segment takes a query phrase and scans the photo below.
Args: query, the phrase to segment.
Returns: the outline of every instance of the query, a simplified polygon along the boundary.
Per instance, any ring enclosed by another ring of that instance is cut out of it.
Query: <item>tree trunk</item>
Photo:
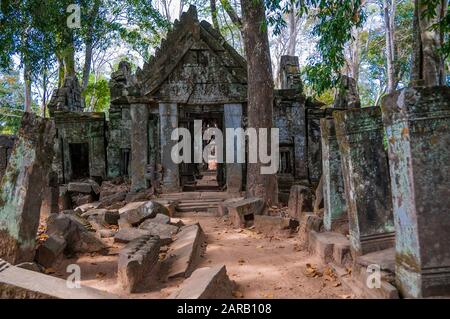
[[[293,56],[295,56],[296,51],[297,35],[297,22],[296,11],[294,5],[293,5],[292,9],[288,14],[288,20],[289,34],[288,51],[288,55]]]
[[[220,31],[220,26],[218,20],[218,13],[216,4],[216,0],[210,0],[210,4],[211,16],[214,28],[218,31]]]
[[[233,23],[236,27],[242,31],[242,23],[241,18],[237,15],[236,11],[232,6],[229,1],[230,0],[220,0],[222,6],[227,13]],[[241,4],[243,1],[244,0],[241,0]]]
[[[386,58],[387,62],[386,66],[387,68],[387,92],[391,93],[395,91],[397,82],[397,71],[395,65],[396,61],[395,52],[395,20],[396,0],[383,0],[384,23],[385,25]]]
[[[31,86],[32,79],[31,78],[31,70],[30,66],[28,62],[24,62],[24,74],[25,94],[25,102],[24,111],[27,112],[31,112],[32,97]]]
[[[268,135],[269,137],[268,149],[270,150],[270,129],[272,128],[273,114],[273,100],[274,88],[267,28],[265,22],[265,9],[263,0],[241,0],[241,4],[243,17],[243,36],[248,68],[248,127],[257,129],[261,128],[265,128],[269,129]],[[267,205],[278,203],[278,191],[276,174],[262,174],[261,171],[262,164],[258,158],[257,163],[247,163],[247,194],[250,196],[256,196],[262,198]]]
[[[440,20],[446,12],[447,5],[444,0],[435,7],[435,17],[433,18],[427,17],[423,14],[429,4],[428,4],[426,0],[415,0],[417,20],[420,32],[420,38],[419,42],[415,44],[414,52],[419,49],[416,46],[421,46],[421,60],[413,62],[413,71],[415,72],[419,71],[421,75],[414,74],[412,78],[418,77],[421,83],[426,86],[445,85],[445,73],[443,57],[440,51],[442,44],[442,38],[439,30],[432,29],[432,26]],[[414,63],[420,63],[420,67],[418,71]],[[417,54],[414,54],[414,59],[418,58]]]
[[[418,4],[419,0],[414,0],[415,8],[414,7],[413,30],[413,41],[412,56],[412,60],[410,76],[410,81],[412,85],[417,85],[422,78],[423,80],[423,56],[422,47],[421,34],[419,22],[419,6]]]

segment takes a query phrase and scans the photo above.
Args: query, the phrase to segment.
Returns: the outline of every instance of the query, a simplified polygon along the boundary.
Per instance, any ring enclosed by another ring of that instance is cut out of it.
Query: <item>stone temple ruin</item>
[[[64,282],[37,272],[57,265],[65,256],[84,253],[108,254],[109,244],[122,245],[117,257],[117,283],[121,290],[129,294],[158,288],[160,281],[188,278],[169,298],[231,298],[234,283],[229,280],[225,266],[198,268],[207,240],[200,224],[184,225],[177,217],[194,212],[209,216],[225,216],[235,228],[255,227],[258,232],[297,232],[304,248],[320,257],[357,296],[371,298],[428,297],[450,295],[450,214],[450,152],[450,87],[408,87],[385,97],[381,107],[361,107],[355,81],[343,75],[333,106],[325,106],[303,94],[298,57],[283,56],[280,65],[281,88],[274,93],[274,126],[280,128],[280,159],[278,177],[280,207],[263,212],[261,198],[245,198],[246,165],[237,163],[176,164],[171,160],[172,130],[180,126],[194,134],[194,120],[202,120],[202,129],[247,127],[247,66],[245,61],[207,21],[198,21],[195,7],[191,7],[174,26],[150,60],[134,73],[127,62],[122,61],[110,80],[111,102],[108,114],[83,112],[77,78],[67,78],[54,95],[49,106],[51,119],[40,119],[30,115],[23,116],[21,132],[15,137],[0,136],[0,259],[0,297],[24,298],[112,298],[117,296],[85,287],[72,296],[64,289]],[[373,289],[366,284],[375,266],[381,273],[380,286]],[[34,276],[40,284],[38,289],[20,278]],[[45,230],[38,226],[44,216]],[[38,232],[38,246],[34,243]]]

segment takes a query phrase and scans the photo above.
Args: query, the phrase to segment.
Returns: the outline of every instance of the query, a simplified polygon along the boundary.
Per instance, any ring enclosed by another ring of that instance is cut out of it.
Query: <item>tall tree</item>
[[[255,129],[264,128],[271,129],[273,124],[273,93],[274,87],[269,44],[265,14],[265,8],[263,0],[241,0],[241,4],[243,20],[242,29],[248,68],[248,126]],[[276,174],[261,174],[262,163],[249,163],[247,167],[247,193],[252,196],[262,197],[267,205],[273,204],[278,202],[278,191]],[[268,144],[270,147],[270,134],[268,134],[269,138]]]
[[[447,23],[446,28],[450,22],[447,21],[448,13],[448,4],[447,0],[415,0],[415,15],[414,22],[415,38],[413,54],[413,61],[411,75],[412,84],[419,83],[428,86],[441,85],[445,85],[446,81],[445,76],[445,65],[443,47],[444,49],[444,33],[441,31],[443,27],[438,25],[443,21]]]
[[[383,0],[383,5],[382,7],[384,20],[385,34],[385,41],[386,43],[385,48],[386,56],[387,78],[387,92],[391,93],[395,91],[398,83],[397,77],[396,58],[396,50],[395,27],[395,18],[396,12],[397,0]]]

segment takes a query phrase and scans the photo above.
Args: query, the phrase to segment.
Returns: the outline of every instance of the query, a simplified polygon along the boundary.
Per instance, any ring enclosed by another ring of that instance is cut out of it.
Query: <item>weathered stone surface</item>
[[[319,214],[320,210],[324,208],[324,196],[323,198],[324,192],[324,179],[323,175],[322,175],[316,188],[315,193],[314,205],[313,209],[314,213]]]
[[[124,201],[126,197],[127,193],[124,191],[113,194],[104,197],[100,199],[100,203],[98,207],[99,208],[105,208],[109,207],[114,204],[120,202]]]
[[[62,237],[66,240],[68,251],[75,253],[105,252],[107,247],[101,240],[96,237],[94,232],[90,231],[91,226],[89,222],[74,213],[62,213],[51,215],[47,221],[47,234],[50,236],[54,235]]]
[[[323,216],[325,230],[330,231],[341,230],[348,222],[347,210],[345,198],[345,194],[343,176],[341,166],[341,161],[334,123],[334,119],[332,117],[329,117],[321,119],[322,149],[323,181],[324,213],[324,218]]]
[[[66,280],[50,276],[13,266],[0,259],[0,299],[88,299],[117,299],[118,296],[85,286],[75,289],[68,288]]]
[[[168,253],[171,257],[167,259],[166,258],[165,263],[168,267],[168,278],[179,277],[189,277],[199,263],[204,250],[205,236],[199,224],[192,225],[183,227],[177,235],[175,240],[170,247],[170,251]]]
[[[297,220],[301,220],[301,215],[307,212],[312,212],[312,196],[310,188],[303,186],[299,185],[295,185],[291,187],[288,205],[288,212],[290,217]]]
[[[234,145],[233,149],[227,150],[228,157],[233,151],[234,157],[233,163],[226,163],[226,178],[227,192],[232,194],[236,194],[240,192],[242,188],[243,184],[243,164],[238,163],[238,151],[240,151],[246,147],[242,145],[238,145],[237,141],[238,141],[237,137],[233,136],[234,141]],[[241,104],[224,104],[224,122],[225,128],[232,128],[234,129],[242,127],[243,110]]]
[[[382,102],[383,119],[387,134],[389,158],[396,236],[396,274],[397,286],[404,297],[423,297],[448,295],[450,291],[450,216],[449,212],[450,200],[450,87],[415,87],[401,90],[384,98]]]
[[[139,226],[139,229],[142,229],[147,231],[152,235],[158,236],[163,240],[166,242],[172,240],[172,236],[176,234],[178,231],[178,227],[173,225],[159,223],[152,221],[155,219],[149,219],[145,221]]]
[[[118,225],[118,221],[120,217],[120,216],[119,212],[115,210],[99,209],[93,209],[95,210],[90,210],[82,214],[80,216],[88,219],[88,221],[93,220],[97,221],[101,224]]]
[[[148,162],[148,129],[142,129],[148,127],[148,106],[145,104],[132,104],[130,107],[130,113],[132,122],[131,129],[131,146],[132,150],[131,163],[131,191],[138,192],[147,188],[148,184],[147,180],[145,176]]]
[[[392,211],[392,206],[387,158],[383,144],[384,132],[381,121],[381,111],[377,106],[359,109],[333,112],[342,163],[346,201],[348,209],[350,241],[353,252],[357,255],[365,254],[374,251],[388,248],[394,246],[394,225]]]
[[[349,240],[343,235],[338,233],[332,232],[324,232],[320,233],[315,231],[311,231],[309,235],[308,250],[316,255],[320,258],[322,262],[327,263],[333,261],[334,257],[334,249],[335,245],[345,245],[349,246]]]
[[[120,251],[118,262],[118,279],[119,283],[124,290],[130,293],[136,292],[141,288],[151,288],[157,280],[158,262],[160,246],[160,239],[156,236],[146,235],[130,242]]]
[[[38,248],[36,254],[36,261],[45,268],[49,268],[53,266],[59,262],[63,256],[64,249],[65,249],[67,244],[65,238],[59,235],[50,235]]]
[[[62,184],[86,178],[100,181],[106,177],[106,134],[106,117],[105,113],[97,112],[79,112],[55,111],[53,116],[56,127],[58,131],[58,136],[55,147],[56,153],[53,164],[54,170],[59,174],[59,182]]]
[[[86,213],[86,212],[91,210],[95,210],[99,207],[100,203],[101,202],[91,202],[93,203],[89,203],[76,207],[74,210],[74,211],[80,214]],[[66,210],[68,209],[63,209]]]
[[[43,193],[45,186],[46,177],[49,173],[53,154],[55,130],[51,121],[38,117],[31,113],[25,113],[22,118],[20,130],[12,153],[10,157],[8,167],[0,183],[0,257],[14,264],[33,260],[35,251],[35,239],[38,227]]]
[[[0,180],[1,180],[6,170],[9,159],[10,156],[13,148],[16,137],[12,135],[0,135]]]
[[[261,198],[248,198],[243,200],[234,202],[227,205],[229,217],[232,222],[234,227],[239,228],[243,228],[251,226],[253,224],[254,216],[256,215],[260,215],[262,212],[264,204]]]
[[[159,103],[160,123],[160,132],[161,162],[163,165],[163,179],[162,184],[163,192],[177,192],[180,190],[179,179],[179,165],[172,160],[171,153],[172,149],[176,142],[171,140],[171,136],[173,129],[178,127],[178,107],[176,103]]]
[[[159,203],[152,201],[148,201],[144,202],[136,202],[130,203],[125,206],[119,210],[120,217],[121,221],[125,222],[131,225],[138,225],[148,218],[152,218],[156,216],[156,214],[161,213],[165,213],[168,215],[167,209]]]
[[[233,296],[234,283],[229,279],[225,265],[220,266],[200,268],[192,273],[191,277],[184,281],[180,290],[169,297],[171,299],[231,299]]]
[[[254,215],[254,223],[255,229],[259,232],[266,234],[278,234],[283,231],[293,230],[293,223],[291,223],[291,219],[289,218],[278,216]]]
[[[72,195],[71,200],[75,205],[79,207],[94,202],[94,199],[92,195],[91,194],[81,195],[83,194],[78,194],[76,195]]]
[[[166,224],[170,224],[170,220],[171,221],[170,217],[164,214],[158,214],[153,218],[148,220],[155,223]]]
[[[93,191],[92,186],[90,183],[78,182],[73,182],[68,184],[68,191],[71,192],[86,194],[91,194]]]
[[[304,214],[299,222],[299,240],[301,248],[307,249],[310,235],[311,230],[312,231],[318,232],[322,231],[323,227],[323,221],[320,217],[313,213],[307,213],[305,214]]]
[[[129,227],[131,228],[120,228],[118,232],[116,233],[114,237],[114,241],[120,243],[128,243],[141,237],[150,235],[150,231],[149,231],[142,229],[135,228]]]
[[[293,89],[300,92],[303,90],[303,84],[301,78],[301,73],[300,69],[299,60],[297,56],[282,55],[280,61],[279,74],[279,78],[281,89]]]
[[[67,76],[64,80],[63,86],[55,91],[52,96],[48,106],[51,116],[56,111],[61,111],[82,112],[83,110],[81,102],[81,88],[77,76]]]
[[[218,213],[220,216],[224,216],[228,215],[228,205],[235,202],[240,201],[246,199],[243,197],[238,197],[234,198],[228,199],[218,205]]]

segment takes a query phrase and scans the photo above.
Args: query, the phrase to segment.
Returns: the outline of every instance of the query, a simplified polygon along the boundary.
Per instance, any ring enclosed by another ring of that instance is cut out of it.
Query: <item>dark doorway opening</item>
[[[70,156],[72,171],[72,180],[79,179],[89,177],[89,148],[88,143],[74,143],[69,145]]]

